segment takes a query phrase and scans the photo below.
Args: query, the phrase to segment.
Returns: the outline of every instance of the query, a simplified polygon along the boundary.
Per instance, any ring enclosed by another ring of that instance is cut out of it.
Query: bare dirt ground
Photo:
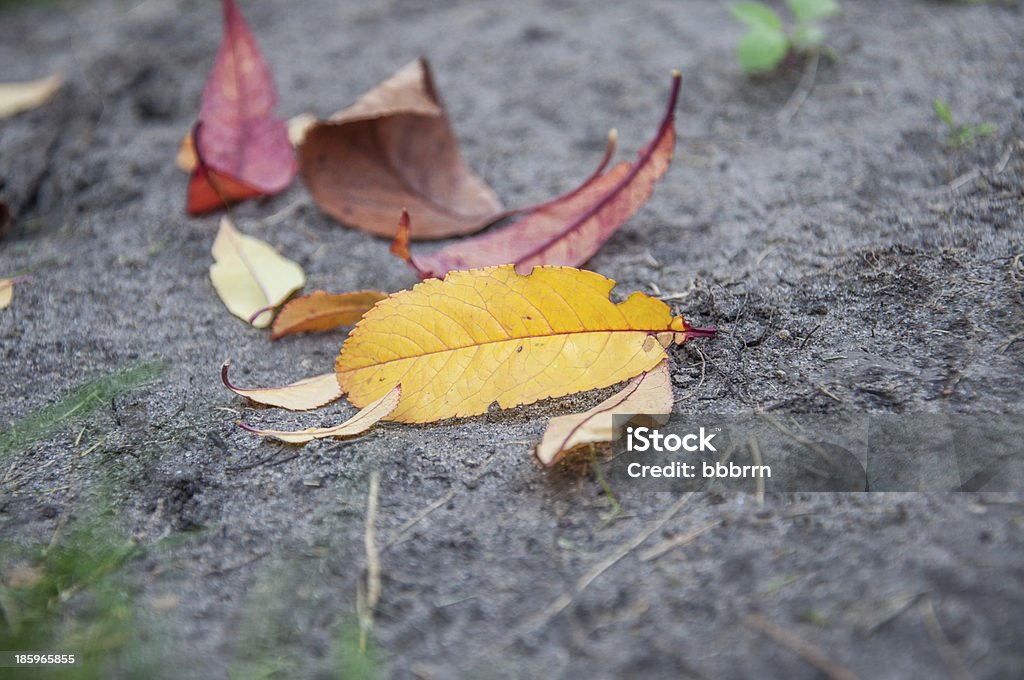
[[[8,587],[15,553],[57,541],[104,502],[104,522],[138,541],[139,554],[116,570],[138,622],[97,677],[131,677],[158,658],[148,677],[275,677],[514,678],[835,677],[839,665],[864,678],[1019,676],[1024,666],[1024,503],[1020,494],[794,494],[769,496],[762,508],[747,494],[697,493],[660,525],[676,497],[614,489],[623,512],[609,523],[611,502],[587,464],[544,473],[527,455],[549,417],[596,404],[606,394],[587,394],[425,427],[386,424],[353,443],[324,442],[293,449],[245,434],[233,420],[304,428],[350,414],[346,404],[305,416],[253,409],[222,388],[217,369],[233,356],[241,383],[276,384],[330,369],[344,332],[275,342],[227,314],[206,276],[217,218],[188,219],[183,212],[186,178],[172,164],[177,143],[192,121],[219,38],[220,7],[211,1],[94,2],[0,6],[2,81],[27,80],[61,68],[69,81],[51,104],[0,124],[0,196],[19,217],[0,245],[0,276],[27,270],[34,279],[0,315],[0,428],[22,421],[84,382],[151,358],[166,362],[159,376],[4,457],[0,525]],[[618,127],[621,153],[633,154],[656,127],[673,68],[684,75],[676,161],[649,203],[587,266],[619,282],[617,291],[660,294],[698,325],[718,325],[719,337],[674,351],[672,374],[681,413],[1023,413],[1020,391],[1024,362],[1024,8],[1018,3],[848,1],[826,28],[839,62],[820,61],[809,92],[801,69],[751,81],[740,72],[732,49],[742,30],[721,2],[501,2],[244,2],[243,7],[278,78],[283,114],[330,114],[420,54],[429,57],[467,158],[509,206],[533,203],[569,188],[592,169],[610,127]],[[310,290],[405,289],[415,280],[382,241],[331,222],[297,181],[287,193],[237,208],[239,228],[272,242],[307,269]],[[381,472],[377,529],[383,593],[375,614],[375,663],[356,669],[357,586],[364,577],[368,475]],[[938,97],[965,123],[992,121],[998,131],[962,149],[949,148],[931,102]],[[757,627],[763,621],[818,651],[823,670]],[[668,537],[703,530],[690,544],[645,561],[640,553]],[[66,620],[89,619],[89,602],[72,606]],[[636,549],[612,560],[648,530],[654,533]]]

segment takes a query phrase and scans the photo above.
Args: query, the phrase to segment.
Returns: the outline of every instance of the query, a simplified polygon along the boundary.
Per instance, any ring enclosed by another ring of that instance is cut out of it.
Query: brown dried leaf
[[[395,216],[406,208],[416,216],[412,239],[437,239],[474,232],[501,216],[502,206],[493,191],[476,176],[462,158],[446,112],[438,96],[426,59],[412,62],[360,98],[355,104],[310,128],[299,152],[300,170],[309,191],[322,210],[343,223],[380,236],[395,236]]]
[[[622,390],[590,410],[583,413],[560,416],[552,419],[549,423],[542,440],[534,450],[535,457],[544,466],[553,465],[573,449],[584,444],[612,441],[613,435],[613,416],[617,414],[647,414],[657,416],[671,413],[674,400],[667,361],[666,359],[649,371],[635,378]]]
[[[294,333],[331,330],[340,326],[355,324],[367,310],[371,308],[379,301],[386,298],[389,294],[378,291],[362,291],[334,294],[319,290],[292,300],[285,305],[273,322],[271,339],[275,340]]]

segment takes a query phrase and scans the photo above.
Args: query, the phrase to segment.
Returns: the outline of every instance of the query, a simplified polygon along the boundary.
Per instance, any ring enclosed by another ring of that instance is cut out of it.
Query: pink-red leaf
[[[190,213],[197,214],[222,207],[223,200],[234,201],[253,196],[275,194],[287,187],[296,173],[296,162],[285,122],[273,116],[277,96],[271,73],[251,31],[234,0],[223,0],[224,26],[222,41],[204,91],[194,140],[196,153],[200,161],[190,180],[188,208]]]
[[[461,241],[428,255],[415,257],[408,253],[407,238],[400,229],[392,251],[405,259],[422,278],[442,276],[449,271],[512,263],[520,273],[527,273],[536,265],[579,266],[586,262],[614,232],[637,212],[653,193],[654,184],[664,175],[670,164],[675,144],[674,113],[680,87],[680,75],[675,71],[667,110],[655,137],[640,153],[633,163],[621,162],[606,172],[591,177],[584,185],[565,195],[536,207],[516,222],[473,238]]]

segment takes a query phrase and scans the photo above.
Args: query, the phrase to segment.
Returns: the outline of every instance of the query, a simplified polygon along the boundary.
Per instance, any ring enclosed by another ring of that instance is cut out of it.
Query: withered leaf
[[[395,218],[405,207],[417,217],[411,236],[415,239],[435,239],[471,233],[492,222],[502,214],[502,206],[493,191],[475,174],[462,158],[446,112],[438,96],[427,60],[421,58],[411,63],[361,97],[356,103],[308,129],[299,153],[300,170],[309,191],[322,210],[343,223],[377,235],[390,237],[395,235]]]
[[[60,88],[63,82],[62,76],[58,73],[34,81],[11,83],[0,83],[0,120],[5,119],[40,106],[49,101]]]
[[[667,359],[651,370],[636,377],[619,392],[586,412],[555,417],[549,423],[541,441],[534,450],[535,457],[543,466],[551,466],[576,447],[586,444],[611,441],[613,437],[613,416],[619,414],[637,415],[642,414],[664,417],[672,412],[673,394]]]
[[[220,208],[229,203],[259,195],[268,195],[282,191],[291,182],[296,170],[294,153],[284,121],[274,117],[272,112],[277,102],[277,94],[270,71],[252,33],[234,0],[223,0],[224,28],[221,45],[203,92],[198,123],[192,134],[198,165],[190,177],[187,206],[190,214],[199,214]]]
[[[218,294],[231,313],[259,328],[270,326],[272,316],[271,311],[304,285],[306,276],[300,266],[284,257],[265,242],[239,232],[227,216],[221,219],[220,228],[211,250],[215,261],[209,269],[211,281]]]
[[[314,439],[350,437],[364,433],[375,424],[392,413],[399,402],[401,394],[401,386],[397,385],[387,393],[362,409],[351,418],[339,425],[325,428],[311,428],[295,431],[259,429],[239,421],[237,425],[260,436],[267,436],[287,443],[304,444]]]
[[[231,391],[254,402],[295,411],[311,410],[339,399],[342,395],[335,374],[325,374],[303,379],[285,386],[260,388],[241,388],[231,384],[228,374],[231,362],[226,362],[222,365],[221,374],[222,382]]]
[[[503,408],[615,384],[653,368],[666,357],[665,346],[715,334],[712,329],[691,328],[681,316],[673,317],[667,304],[637,291],[619,305],[608,299],[615,282],[596,273],[565,267],[537,267],[528,275],[519,275],[510,264],[489,268],[450,272],[444,280],[432,279],[390,296],[366,313],[347,338],[335,365],[339,384],[354,405],[364,407],[400,383],[403,389],[401,402],[388,419],[406,422],[425,422],[484,413],[494,401]]]
[[[675,145],[674,112],[680,88],[680,73],[674,72],[667,110],[653,140],[639,152],[638,158],[632,163],[622,161],[606,172],[593,175],[584,185],[565,195],[534,208],[518,221],[472,238],[457,242],[431,254],[414,256],[410,254],[404,229],[400,228],[391,250],[407,261],[420,277],[442,276],[448,271],[512,263],[521,274],[538,265],[580,266],[590,259],[613,234],[640,209],[653,193],[654,184],[664,175],[670,165]],[[413,230],[419,216],[413,211]]]
[[[294,333],[331,330],[340,326],[351,325],[357,322],[361,316],[379,301],[386,298],[388,294],[380,291],[358,291],[336,294],[320,290],[296,298],[285,304],[273,322],[271,339],[275,340]]]
[[[16,285],[25,281],[25,277],[19,277],[15,278],[0,278],[0,310],[6,309],[10,305],[13,300],[14,289]]]

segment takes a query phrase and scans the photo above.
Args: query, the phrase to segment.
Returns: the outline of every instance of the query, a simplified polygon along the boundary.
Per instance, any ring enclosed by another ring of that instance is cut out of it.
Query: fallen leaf
[[[619,392],[586,412],[555,417],[549,423],[541,441],[534,450],[534,455],[543,466],[550,466],[557,462],[574,448],[586,444],[611,441],[613,437],[613,416],[619,414],[664,416],[671,413],[674,400],[667,359],[649,371],[638,376]]]
[[[633,163],[622,161],[606,172],[594,175],[583,185],[572,192],[535,208],[518,221],[487,233],[455,243],[429,255],[413,257],[404,243],[406,237],[400,228],[391,251],[404,258],[421,277],[443,276],[447,271],[513,263],[519,272],[527,272],[535,265],[580,266],[590,259],[615,231],[633,216],[652,195],[654,185],[665,173],[670,165],[675,144],[674,113],[680,86],[680,73],[674,72],[667,110],[653,140],[641,150]]]
[[[287,121],[288,138],[294,148],[300,147],[304,141],[309,130],[312,126],[319,122],[318,117],[314,114],[306,112],[294,116]]]
[[[309,191],[322,210],[343,223],[379,236],[395,236],[394,218],[405,207],[417,216],[413,239],[435,239],[471,233],[496,220],[502,213],[502,206],[493,191],[476,176],[462,158],[446,112],[438,96],[427,60],[421,58],[411,63],[361,97],[356,103],[310,128],[299,152],[300,170]]]
[[[6,309],[11,303],[13,299],[14,289],[16,285],[23,283],[27,280],[26,277],[16,277],[14,278],[0,278],[0,310]]]
[[[193,139],[192,131],[190,129],[183,137],[180,143],[175,159],[176,166],[181,170],[187,173],[192,173],[198,167],[198,159],[196,155]]]
[[[267,436],[290,444],[304,444],[314,439],[349,437],[361,434],[369,430],[372,426],[392,413],[398,404],[401,396],[401,385],[396,385],[380,398],[366,406],[350,419],[339,425],[325,428],[310,428],[299,431],[265,430],[256,428],[240,421],[236,423],[242,428],[261,436]]]
[[[389,294],[377,291],[359,291],[335,294],[320,290],[291,300],[280,311],[273,323],[271,339],[275,340],[294,333],[331,330],[340,326],[355,324],[363,315],[379,301],[386,298]]]
[[[223,384],[234,393],[257,403],[298,411],[314,409],[341,398],[342,394],[335,374],[325,374],[304,379],[285,386],[262,388],[239,388],[231,383],[228,376],[230,362],[226,362],[222,365],[221,374]]]
[[[291,144],[296,148],[301,145],[309,128],[319,120],[313,113],[302,113],[292,117],[287,122],[288,137]],[[199,166],[193,141],[192,131],[191,130],[183,136],[176,154],[175,163],[178,168],[187,173],[193,172]]]
[[[348,337],[335,364],[340,387],[359,408],[379,398],[398,383],[403,385],[402,401],[388,419],[406,422],[425,422],[484,413],[494,403],[504,408],[615,384],[649,370],[666,358],[665,346],[715,334],[712,329],[691,328],[680,315],[673,319],[668,304],[638,292],[617,305],[608,298],[615,282],[596,273],[565,267],[537,267],[528,275],[519,275],[511,264],[489,268],[450,272],[444,280],[432,279],[390,296],[364,315]]]
[[[60,88],[63,82],[62,74],[56,73],[44,78],[32,81],[16,83],[0,83],[0,120],[5,119],[26,111],[39,107],[49,101]]]
[[[194,151],[197,163],[189,182],[188,209],[191,214],[199,214],[224,207],[225,201],[229,203],[259,195],[268,195],[280,192],[290,184],[296,170],[294,153],[285,123],[272,115],[277,96],[271,73],[251,31],[234,0],[223,0],[224,28],[221,45],[203,92],[198,123],[193,132]]]
[[[241,234],[226,215],[221,221],[219,230],[211,251],[215,262],[210,268],[210,277],[216,291],[231,313],[259,328],[269,327],[272,317],[271,310],[280,304],[305,284],[305,276],[300,266],[281,255],[268,244],[256,238]]]

